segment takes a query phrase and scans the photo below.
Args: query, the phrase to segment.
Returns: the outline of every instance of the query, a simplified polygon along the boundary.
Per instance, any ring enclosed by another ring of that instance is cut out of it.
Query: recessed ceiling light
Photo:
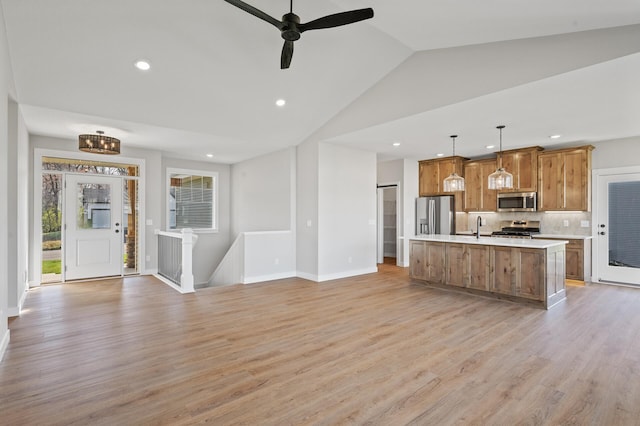
[[[205,155],[209,158],[213,158],[214,155],[210,153],[209,153]]]
[[[283,99],[279,99],[276,101],[276,105],[280,107],[283,107],[286,103],[287,102]]]
[[[550,139],[557,139],[561,137],[563,135],[557,134],[549,136]]]
[[[495,148],[495,145],[488,145],[484,148],[489,149],[491,149]]]
[[[401,143],[399,142],[394,142],[393,145],[395,147],[397,147],[401,145]]]
[[[148,71],[151,67],[149,62],[145,60],[139,60],[135,62],[135,67],[140,70],[144,71]]]
[[[439,153],[435,155],[438,157],[442,157],[445,155],[443,153]]]

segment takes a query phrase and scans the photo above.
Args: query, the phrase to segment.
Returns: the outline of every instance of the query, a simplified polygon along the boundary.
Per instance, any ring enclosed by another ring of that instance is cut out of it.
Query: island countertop
[[[555,240],[533,239],[507,238],[485,237],[476,238],[475,236],[454,235],[434,234],[429,235],[418,235],[411,238],[411,240],[422,241],[445,242],[454,243],[469,244],[514,247],[540,249],[544,249],[561,245],[565,245],[568,241]]]

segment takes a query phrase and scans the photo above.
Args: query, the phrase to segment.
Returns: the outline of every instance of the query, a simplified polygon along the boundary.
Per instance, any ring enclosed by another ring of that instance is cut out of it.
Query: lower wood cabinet
[[[568,241],[565,247],[566,254],[565,255],[566,263],[565,267],[567,280],[568,279],[579,281],[591,280],[591,239],[587,238],[582,239],[560,238],[552,238],[544,236],[543,239],[558,240]]]
[[[410,274],[411,278],[442,287],[454,288],[468,292],[489,294],[497,297],[531,302],[547,308],[565,298],[564,276],[565,272],[565,252],[563,244],[543,249],[490,245],[424,241],[412,240],[410,246]]]

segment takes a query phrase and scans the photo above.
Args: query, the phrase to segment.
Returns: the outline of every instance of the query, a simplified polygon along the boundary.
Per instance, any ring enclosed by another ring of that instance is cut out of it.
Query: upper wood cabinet
[[[459,156],[449,157],[439,159],[425,160],[419,162],[419,196],[447,195],[454,195],[455,208],[456,212],[460,212],[464,211],[464,198],[462,192],[444,192],[443,183],[444,179],[450,175],[454,170],[458,175],[463,176],[463,163],[466,159]]]
[[[591,183],[591,153],[593,146],[580,147],[549,151],[538,153],[538,211],[590,211]]]
[[[497,163],[496,159],[492,158],[491,159],[475,160],[465,162],[464,167],[465,186],[464,199],[464,211],[497,211],[497,191],[488,189],[488,176],[495,171],[497,167]]]
[[[538,146],[525,148],[503,151],[502,156],[502,164],[506,171],[512,174],[514,187],[500,192],[536,192],[538,181],[538,153],[544,149]]]

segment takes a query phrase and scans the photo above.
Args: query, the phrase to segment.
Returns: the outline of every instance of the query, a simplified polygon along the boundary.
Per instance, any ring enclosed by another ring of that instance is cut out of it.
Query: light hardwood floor
[[[208,422],[215,425],[355,424],[422,425],[473,424],[484,425],[547,424],[640,425],[640,289],[595,285],[568,288],[568,300],[548,311],[507,302],[424,287],[410,282],[406,270],[382,264],[379,273],[318,284],[298,279],[199,290],[195,295],[180,295],[150,276],[40,287],[29,292],[23,315],[10,322],[11,342],[0,368],[0,425],[73,424],[187,424]]]

